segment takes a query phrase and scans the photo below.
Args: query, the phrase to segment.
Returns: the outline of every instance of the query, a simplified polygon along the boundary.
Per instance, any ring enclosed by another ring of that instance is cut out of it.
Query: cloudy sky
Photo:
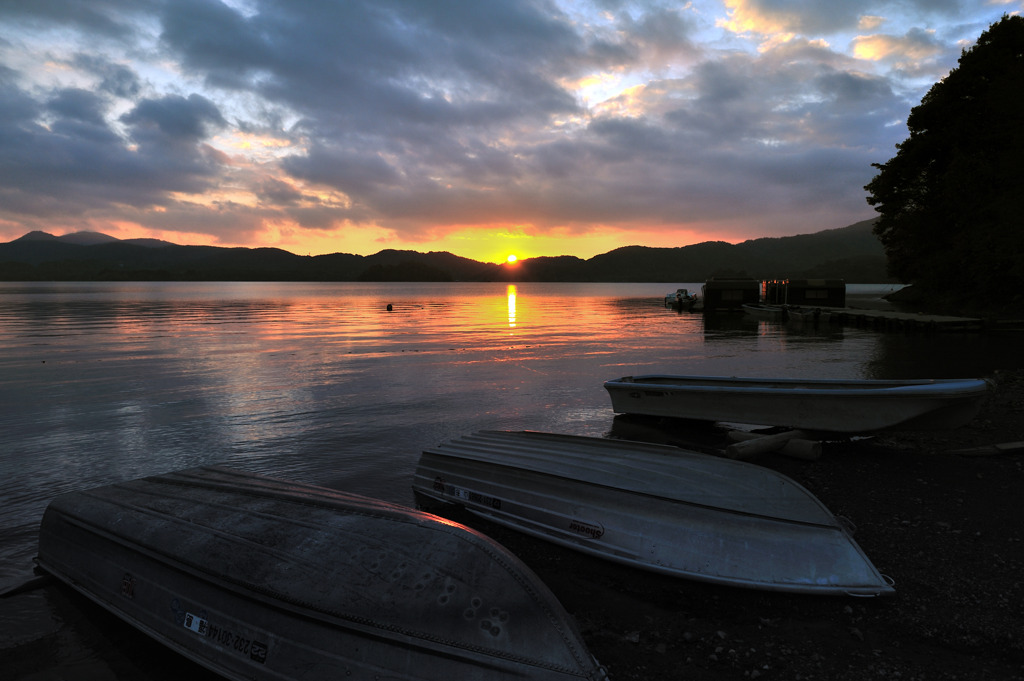
[[[588,257],[623,245],[676,246],[716,239],[729,241],[821,231],[875,216],[862,188],[906,136],[907,113],[991,23],[1024,9],[1024,0],[692,0],[88,0],[1,0],[0,5],[0,242],[38,229],[56,234],[89,229],[121,238],[154,237],[185,244],[276,246],[301,254],[340,252],[371,254],[388,247],[451,252],[481,260],[566,254]]]

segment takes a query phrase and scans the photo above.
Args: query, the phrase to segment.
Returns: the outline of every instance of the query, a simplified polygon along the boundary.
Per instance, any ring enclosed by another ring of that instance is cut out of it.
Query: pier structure
[[[887,331],[920,332],[948,332],[981,331],[985,326],[984,320],[977,318],[883,310],[852,308],[822,308],[818,323],[866,328]]]

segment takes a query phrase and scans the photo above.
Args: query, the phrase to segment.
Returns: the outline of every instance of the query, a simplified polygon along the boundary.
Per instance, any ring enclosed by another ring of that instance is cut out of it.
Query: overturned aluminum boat
[[[41,524],[38,565],[129,623],[187,657],[230,679],[313,679],[374,678],[403,679],[604,679],[604,673],[587,651],[573,622],[539,579],[515,557],[493,541],[465,527],[428,514],[350,494],[208,466],[64,495],[51,502]]]
[[[457,505],[494,522],[601,558],[668,575],[735,586],[781,591],[826,594],[880,595],[893,591],[891,584],[874,567],[843,525],[809,492],[790,478],[763,467],[666,446],[534,432],[482,431],[424,451],[414,477],[414,491],[422,509]]]
[[[977,415],[991,386],[983,379],[913,380],[861,380],[752,378],[664,375],[637,375],[604,382],[615,412],[714,421],[780,426],[840,434],[868,433],[886,430],[947,429],[964,425]]]

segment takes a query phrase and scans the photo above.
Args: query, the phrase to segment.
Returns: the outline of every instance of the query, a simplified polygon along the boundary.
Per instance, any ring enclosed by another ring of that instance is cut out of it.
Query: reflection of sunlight
[[[509,284],[507,288],[508,304],[508,321],[510,329],[516,327],[516,301],[517,289],[514,284]]]

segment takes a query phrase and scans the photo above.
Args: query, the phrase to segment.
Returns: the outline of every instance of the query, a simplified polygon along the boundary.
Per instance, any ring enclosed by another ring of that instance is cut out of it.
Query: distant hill
[[[833,263],[828,276],[847,278],[837,270],[854,274],[868,266],[862,276],[868,276],[873,280],[885,278],[885,257],[881,244],[871,232],[873,221],[866,221],[843,228],[824,231],[813,234],[752,240],[733,245],[725,242],[708,242],[677,248],[624,247],[596,257],[587,262],[591,277],[609,281],[621,280],[619,273],[636,271],[641,268],[658,281],[699,281],[715,276],[749,276],[761,279],[808,276],[808,272],[827,262]],[[876,265],[880,268],[876,272],[871,268]]]
[[[819,277],[841,278],[856,283],[880,283],[894,281],[886,275],[886,258],[881,244],[872,232],[873,219],[838,229],[787,237],[755,239],[737,244],[709,242],[674,248],[622,247],[586,260],[572,256],[525,258],[514,265],[483,263],[444,252],[425,253],[388,249],[369,256],[340,253],[316,256],[300,256],[277,248],[229,248],[206,246],[182,246],[154,239],[121,240],[96,232],[79,232],[58,237],[37,230],[0,246],[0,280],[66,280],[315,281],[512,281],[639,282],[699,282],[715,276],[748,276],[761,279]]]

